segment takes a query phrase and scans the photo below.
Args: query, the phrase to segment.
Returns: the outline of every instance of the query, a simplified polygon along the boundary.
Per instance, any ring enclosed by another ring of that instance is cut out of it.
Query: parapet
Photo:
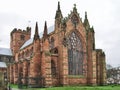
[[[12,32],[11,31],[11,35],[14,33],[18,33],[16,32],[26,34],[31,34],[31,27],[26,27],[26,30],[25,30],[14,28]]]

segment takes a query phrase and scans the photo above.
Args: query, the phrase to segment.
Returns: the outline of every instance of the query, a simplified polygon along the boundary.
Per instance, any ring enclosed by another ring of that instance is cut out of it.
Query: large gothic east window
[[[68,63],[69,75],[82,75],[83,73],[83,49],[81,40],[79,36],[74,32],[73,32],[67,37],[68,51]]]

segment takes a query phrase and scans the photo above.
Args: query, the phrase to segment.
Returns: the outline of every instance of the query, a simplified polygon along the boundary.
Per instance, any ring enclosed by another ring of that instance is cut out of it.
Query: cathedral
[[[10,44],[10,49],[11,49],[14,60],[8,67],[9,71],[9,79],[10,83],[14,84],[18,84],[27,85],[31,87],[48,87],[55,86],[76,85],[104,85],[106,82],[106,68],[105,53],[101,50],[103,49],[96,49],[95,46],[95,35],[94,28],[90,26],[89,20],[88,20],[87,16],[87,12],[85,12],[85,18],[83,22],[77,11],[76,5],[74,5],[73,9],[70,14],[66,17],[63,17],[62,12],[60,6],[60,2],[58,2],[53,29],[52,31],[49,31],[49,27],[48,29],[46,20],[44,25],[43,32],[43,33],[40,37],[38,25],[37,21],[35,27],[34,32],[34,36],[35,37],[31,38],[31,27],[27,27],[26,30],[23,30],[15,28],[12,31],[10,35],[11,39]]]

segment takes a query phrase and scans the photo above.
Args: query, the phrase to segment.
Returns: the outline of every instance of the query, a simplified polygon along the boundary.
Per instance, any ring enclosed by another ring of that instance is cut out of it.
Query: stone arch
[[[67,42],[68,57],[68,74],[71,75],[83,75],[83,71],[84,57],[84,53],[83,42],[80,35],[77,31],[73,30],[75,31],[70,32],[67,36],[66,38]]]
[[[20,62],[18,64],[18,84],[23,83],[22,81],[23,77],[23,64],[24,63]]]
[[[72,31],[71,29],[69,33],[68,31],[65,35],[65,39],[66,38],[73,32],[75,32],[76,36],[77,34],[78,36],[81,40],[84,51],[85,53],[86,51],[86,38],[82,36],[83,35],[79,32],[80,31],[76,29],[72,29]]]

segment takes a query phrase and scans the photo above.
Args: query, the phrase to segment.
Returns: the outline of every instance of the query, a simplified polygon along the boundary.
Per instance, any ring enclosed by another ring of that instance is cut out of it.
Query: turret
[[[90,29],[91,34],[92,33],[91,37],[92,39],[92,43],[91,41],[92,45],[92,49],[95,50],[95,37],[93,25]]]
[[[83,23],[86,30],[89,30],[90,26],[87,16],[87,12],[85,12],[85,16],[84,23]]]

